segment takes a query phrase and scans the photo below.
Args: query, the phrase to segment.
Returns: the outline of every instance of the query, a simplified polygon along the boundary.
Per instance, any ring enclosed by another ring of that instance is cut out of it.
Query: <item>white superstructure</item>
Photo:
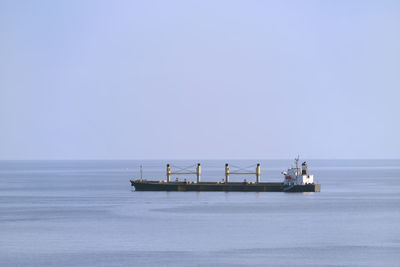
[[[314,183],[313,179],[313,175],[310,175],[308,172],[307,163],[305,162],[302,163],[301,170],[298,166],[299,157],[295,159],[296,167],[289,168],[287,171],[283,171],[282,174],[285,176],[284,181],[284,185],[290,186],[291,185],[299,185],[312,184]]]

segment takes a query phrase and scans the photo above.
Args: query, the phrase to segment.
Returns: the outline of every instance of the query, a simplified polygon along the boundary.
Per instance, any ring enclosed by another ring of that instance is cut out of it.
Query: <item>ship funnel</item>
[[[308,175],[308,169],[307,164],[308,163],[304,162],[302,164],[302,175]]]

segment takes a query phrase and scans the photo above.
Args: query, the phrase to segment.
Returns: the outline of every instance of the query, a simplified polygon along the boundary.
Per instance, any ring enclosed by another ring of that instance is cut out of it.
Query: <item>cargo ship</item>
[[[261,168],[259,163],[257,164],[254,172],[234,172],[230,171],[229,164],[225,164],[225,178],[220,181],[212,182],[207,181],[203,183],[200,179],[201,173],[201,163],[197,164],[195,171],[178,172],[171,172],[171,164],[167,164],[166,171],[166,180],[160,180],[156,181],[146,180],[142,178],[142,167],[141,170],[141,178],[136,180],[129,180],[136,191],[213,191],[236,192],[320,192],[321,186],[322,185],[314,183],[314,175],[309,174],[306,161],[301,164],[301,168],[298,166],[299,158],[295,158],[295,167],[288,168],[287,171],[282,172],[284,178],[282,182],[261,182],[260,180]],[[255,175],[256,179],[252,182],[245,179],[241,182],[229,182],[230,175]],[[181,181],[177,178],[173,181],[171,181],[171,175],[188,175],[194,173],[197,177],[197,181],[189,181],[185,179]]]

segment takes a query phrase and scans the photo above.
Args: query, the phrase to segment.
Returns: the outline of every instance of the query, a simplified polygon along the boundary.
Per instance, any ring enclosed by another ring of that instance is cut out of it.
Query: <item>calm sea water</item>
[[[139,176],[139,165],[143,164],[145,178],[158,180],[165,177],[165,161],[0,161],[0,266],[86,266],[250,266],[400,266],[400,160],[310,160],[309,168],[323,188],[321,193],[157,192],[134,192],[128,180]],[[280,172],[293,163],[289,160],[261,160],[262,180],[281,181]],[[215,180],[224,176],[224,161],[201,161],[203,168],[203,180]],[[229,161],[235,166],[247,166],[256,162],[248,161]],[[174,166],[188,166],[197,162],[173,161]],[[243,176],[231,179],[241,180]]]

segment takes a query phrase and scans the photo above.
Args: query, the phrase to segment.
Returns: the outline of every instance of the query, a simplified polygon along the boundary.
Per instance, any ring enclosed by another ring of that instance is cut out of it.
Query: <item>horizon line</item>
[[[150,158],[145,158],[141,159],[135,158],[128,159],[124,158],[124,159],[120,158],[112,159],[96,159],[92,158],[82,159],[46,159],[41,158],[37,159],[0,159],[0,161],[167,161],[171,161],[176,160],[181,161],[185,160],[186,161],[193,160],[191,161],[208,160],[265,160],[293,160],[293,158],[196,158],[186,158],[188,159],[180,158],[171,158],[167,159],[157,158],[154,159]],[[400,160],[400,158],[302,158],[309,160]]]

